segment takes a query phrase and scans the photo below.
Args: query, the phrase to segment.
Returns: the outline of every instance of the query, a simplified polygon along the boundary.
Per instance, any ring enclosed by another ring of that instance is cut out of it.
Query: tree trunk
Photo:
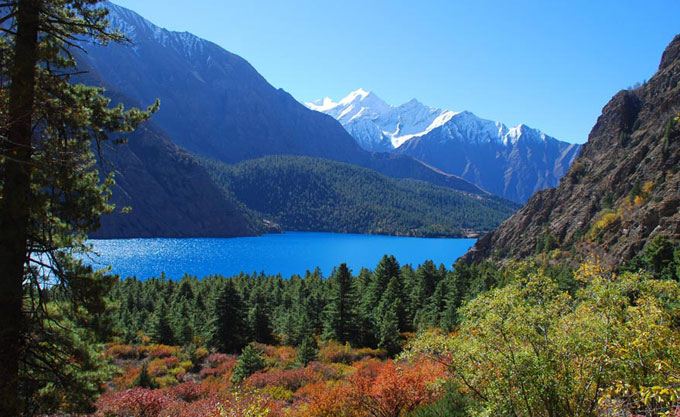
[[[34,105],[36,66],[38,58],[38,40],[39,20],[42,0],[19,0],[18,5],[16,42],[14,48],[14,60],[10,75],[9,125],[6,129],[7,137],[2,139],[1,151],[5,161],[2,174],[4,184],[0,201],[0,417],[14,417],[21,415],[22,403],[18,395],[19,367],[24,347],[24,320],[22,308],[24,271],[27,255],[27,234],[31,194],[30,181],[32,146],[32,116]]]

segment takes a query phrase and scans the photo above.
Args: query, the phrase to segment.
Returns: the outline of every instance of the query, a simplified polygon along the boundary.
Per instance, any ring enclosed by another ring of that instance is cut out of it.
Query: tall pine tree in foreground
[[[226,280],[224,287],[219,290],[215,299],[214,304],[210,311],[210,318],[206,338],[209,346],[217,349],[222,352],[231,353],[235,353],[241,350],[247,340],[248,328],[245,318],[245,307],[241,298],[232,280]]]
[[[324,331],[323,336],[324,339],[332,339],[343,343],[348,342],[354,344],[357,340],[356,315],[355,309],[358,301],[355,290],[351,274],[346,264],[342,263],[333,273],[331,277],[331,290],[330,301],[325,311]]]
[[[111,108],[101,89],[69,84],[69,74],[75,73],[75,62],[70,51],[79,47],[81,38],[100,43],[123,40],[122,35],[107,31],[106,10],[98,6],[99,0],[17,0],[0,2],[0,174],[0,364],[0,417],[47,412],[59,407],[70,413],[82,410],[100,387],[88,377],[96,374],[92,355],[80,347],[85,337],[96,336],[96,331],[76,336],[77,328],[94,327],[107,307],[102,297],[112,283],[110,279],[75,260],[73,255],[87,252],[86,233],[98,227],[100,215],[114,209],[108,203],[110,179],[101,185],[91,148],[102,144],[113,131],[130,131],[149,116],[149,112],[135,110],[124,112],[122,106]],[[58,404],[41,400],[44,390],[62,394]],[[66,321],[72,325],[56,325]]]

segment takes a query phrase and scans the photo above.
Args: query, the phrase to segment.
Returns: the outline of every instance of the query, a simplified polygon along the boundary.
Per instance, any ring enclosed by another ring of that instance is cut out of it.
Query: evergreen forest
[[[417,180],[389,178],[374,171],[348,164],[317,158],[297,156],[269,156],[232,165],[204,160],[212,176],[225,192],[262,217],[278,224],[285,230],[298,231],[319,231],[437,237],[459,237],[491,230],[512,214],[519,206],[494,195],[478,195],[456,191]]]

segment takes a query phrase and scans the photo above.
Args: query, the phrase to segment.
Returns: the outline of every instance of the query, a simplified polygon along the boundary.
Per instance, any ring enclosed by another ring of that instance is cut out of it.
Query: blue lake
[[[112,265],[112,272],[122,277],[135,276],[140,279],[154,278],[162,272],[169,278],[178,279],[187,274],[202,277],[215,274],[229,276],[244,272],[248,273],[259,272],[287,277],[320,267],[324,277],[329,276],[333,268],[345,262],[355,274],[363,267],[373,269],[384,254],[394,255],[401,264],[411,264],[415,267],[426,260],[433,260],[437,265],[443,264],[448,268],[475,243],[475,239],[437,239],[330,233],[288,232],[289,233],[237,238],[141,239],[91,240],[96,253],[88,262],[99,268]]]

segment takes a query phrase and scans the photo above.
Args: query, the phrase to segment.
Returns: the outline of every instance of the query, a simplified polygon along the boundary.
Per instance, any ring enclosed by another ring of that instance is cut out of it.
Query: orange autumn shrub
[[[154,358],[164,358],[175,355],[181,349],[177,347],[159,344],[154,344],[149,347],[149,351],[150,355]]]
[[[106,355],[118,359],[135,359],[139,356],[136,347],[129,345],[120,345],[116,344],[109,347],[106,351]]]
[[[265,358],[272,362],[273,366],[282,367],[284,368],[289,366],[295,362],[297,358],[297,354],[295,348],[288,346],[281,346],[259,345],[258,343],[258,347],[261,348],[264,353]]]
[[[157,377],[162,376],[167,374],[168,368],[164,359],[157,358],[151,361],[148,365],[148,372],[150,376]]]
[[[325,384],[321,383],[311,384],[305,387],[306,400],[298,402],[295,407],[287,413],[291,417],[357,417],[361,416],[358,404],[355,399],[351,394],[352,387],[342,381],[337,383]],[[295,395],[297,398],[302,390],[301,389]]]
[[[321,345],[318,356],[320,361],[328,363],[344,363],[348,364],[362,359],[367,357],[380,358],[387,358],[387,352],[382,349],[363,348],[357,349],[352,348],[349,344],[341,344],[335,341],[331,340]]]
[[[131,388],[134,382],[140,374],[141,370],[141,365],[136,367],[129,367],[123,370],[121,374],[113,379],[113,384],[116,388],[121,389]]]
[[[362,416],[383,417],[393,417],[404,416],[419,407],[434,401],[443,394],[438,384],[446,374],[443,366],[427,361],[420,361],[410,364],[396,364],[392,361],[387,361],[376,368],[374,364],[368,363],[353,376],[349,380],[351,402],[360,408]]]

